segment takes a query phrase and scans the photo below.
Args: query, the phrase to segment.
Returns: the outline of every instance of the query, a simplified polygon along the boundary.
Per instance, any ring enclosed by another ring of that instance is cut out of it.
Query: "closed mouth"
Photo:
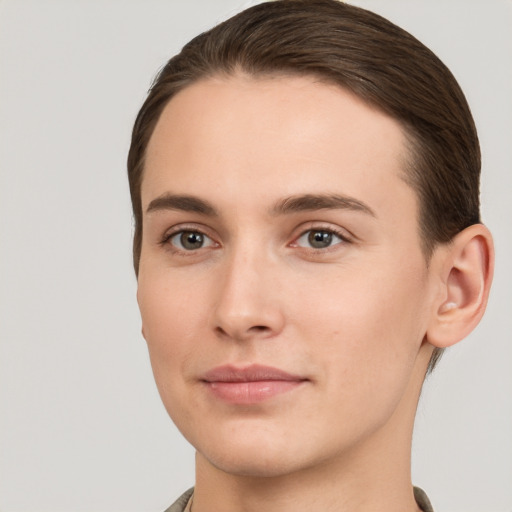
[[[247,405],[263,401],[291,390],[295,389],[309,379],[272,367],[253,364],[245,367],[238,367],[230,365],[220,366],[206,372],[201,380],[216,397],[233,404]]]

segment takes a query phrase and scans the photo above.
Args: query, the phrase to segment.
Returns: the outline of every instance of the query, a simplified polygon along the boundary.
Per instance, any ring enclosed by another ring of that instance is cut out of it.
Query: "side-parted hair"
[[[481,161],[477,132],[469,107],[462,91],[449,69],[424,45],[407,32],[375,13],[335,0],[277,0],[253,6],[194,38],[162,68],[155,80],[134,124],[128,159],[128,174],[135,225],[133,251],[135,272],[138,273],[142,239],[141,183],[143,178],[146,149],[163,109],[176,93],[199,80],[215,76],[227,76],[242,73],[257,77],[292,75],[312,76],[323,82],[340,86],[397,120],[402,126],[407,142],[402,178],[416,191],[419,199],[418,226],[427,265],[435,246],[449,242],[464,228],[480,222],[479,203],[479,180]],[[443,351],[435,348],[429,367],[431,372]]]

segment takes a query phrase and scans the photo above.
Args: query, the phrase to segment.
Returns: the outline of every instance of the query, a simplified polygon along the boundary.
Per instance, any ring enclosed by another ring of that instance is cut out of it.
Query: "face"
[[[420,244],[417,219],[418,206],[415,193],[400,177],[403,168],[404,138],[400,124],[343,90],[305,77],[255,78],[237,76],[204,80],[184,89],[168,103],[157,125],[148,148],[142,189],[143,229],[138,296],[145,336],[158,389],[171,417],[202,458],[211,465],[235,474],[282,475],[335,458],[369,441],[392,420],[408,388],[427,327],[432,287]]]

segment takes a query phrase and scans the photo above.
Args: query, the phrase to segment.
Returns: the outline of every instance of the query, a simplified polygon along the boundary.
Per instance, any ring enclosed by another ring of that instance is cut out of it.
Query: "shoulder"
[[[427,495],[422,489],[418,487],[414,487],[414,496],[416,501],[422,512],[434,512],[430,501]]]
[[[181,495],[171,506],[167,508],[164,512],[184,512],[189,500],[193,493],[193,488],[191,488]]]

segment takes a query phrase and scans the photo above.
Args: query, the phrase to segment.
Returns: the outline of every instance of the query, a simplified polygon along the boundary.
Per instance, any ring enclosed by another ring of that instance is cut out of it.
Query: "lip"
[[[255,364],[244,367],[239,367],[227,365],[216,367],[206,372],[201,379],[207,389],[216,397],[231,404],[247,405],[261,402],[276,396],[294,390],[309,380],[299,375],[292,374],[277,368]]]

